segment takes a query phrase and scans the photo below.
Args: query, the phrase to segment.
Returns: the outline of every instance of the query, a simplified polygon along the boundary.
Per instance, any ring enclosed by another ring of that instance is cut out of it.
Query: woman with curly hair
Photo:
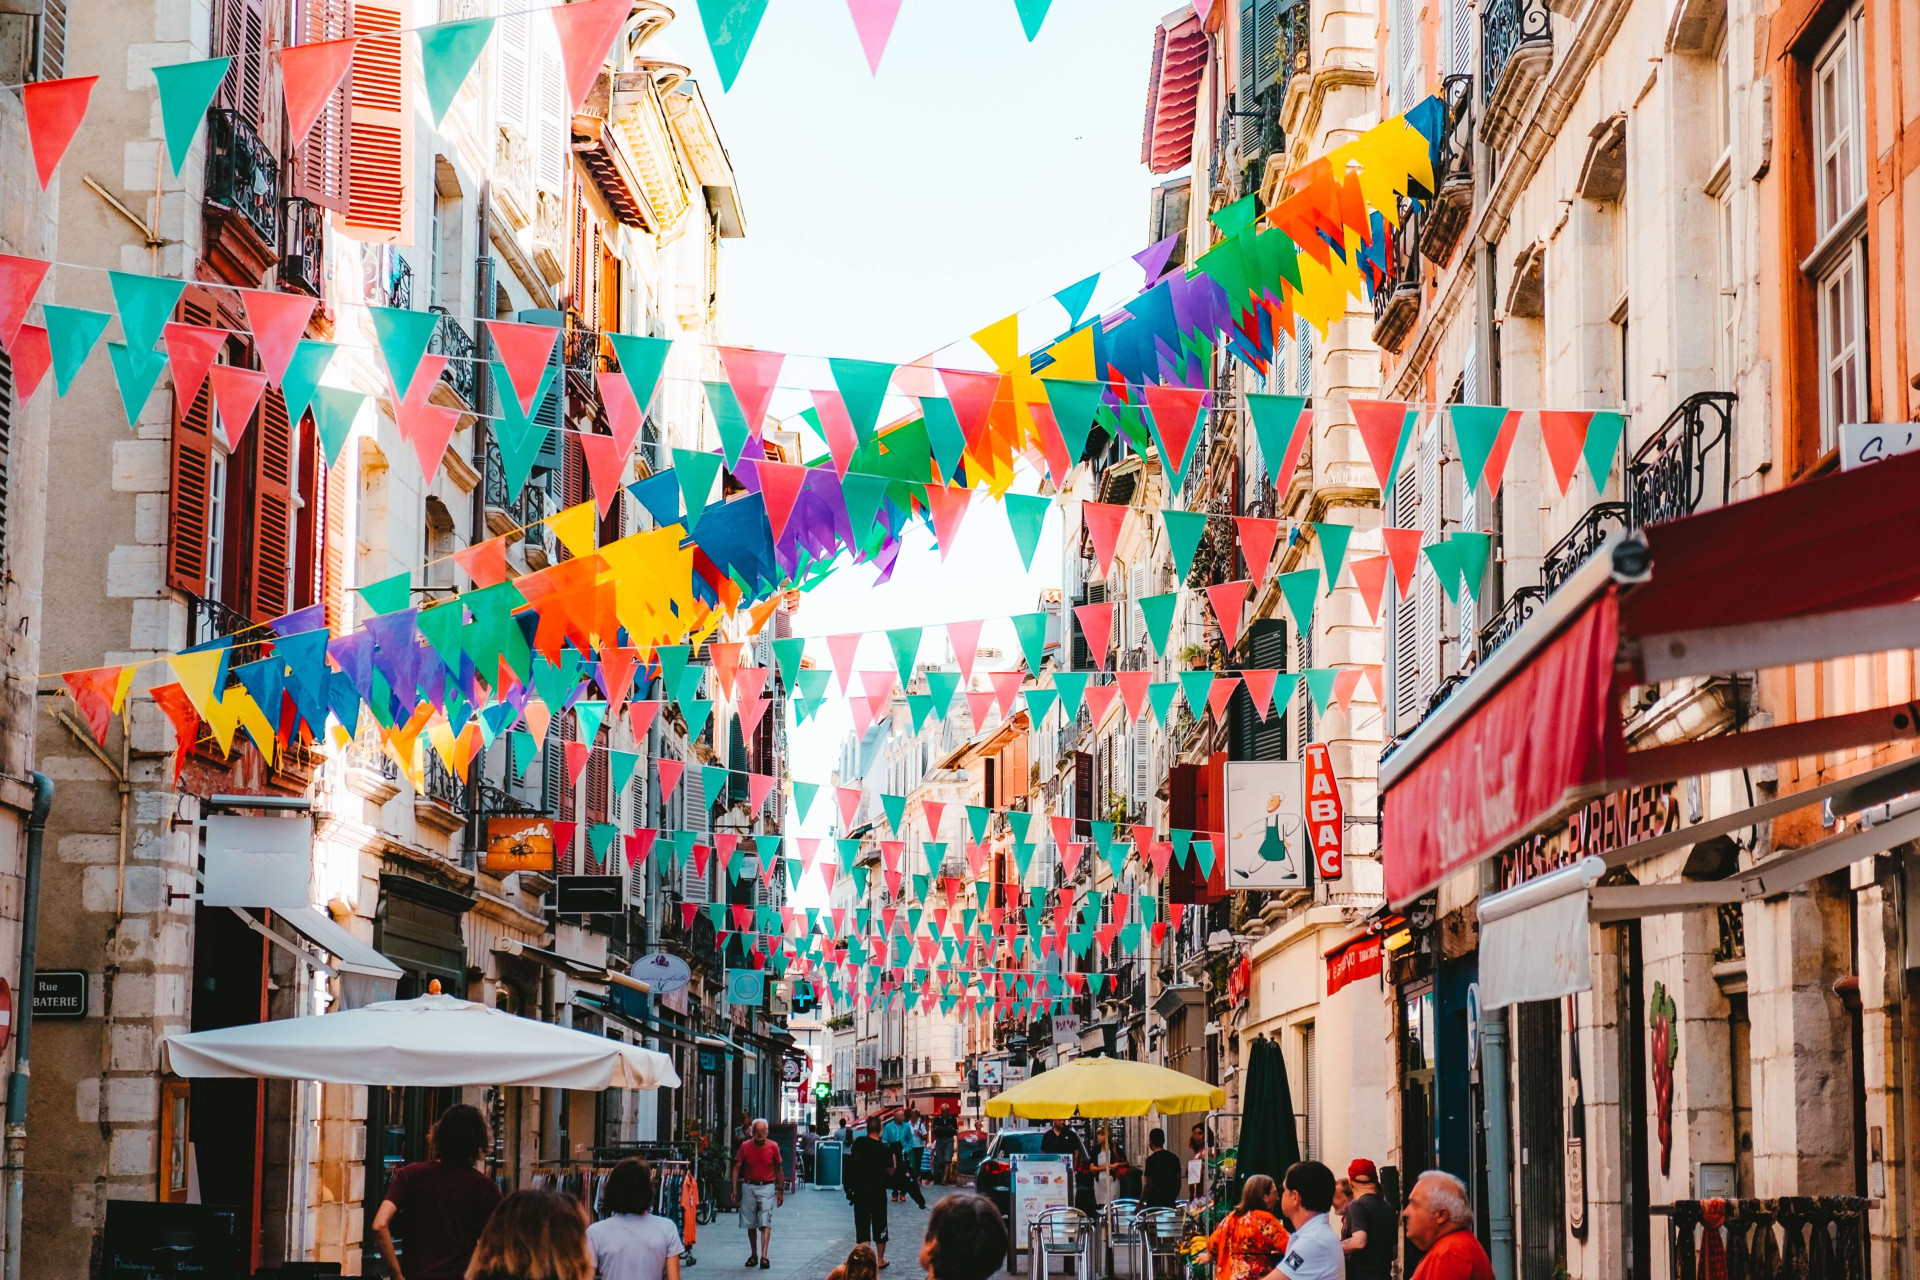
[[[1271,1176],[1256,1174],[1246,1179],[1239,1204],[1218,1226],[1208,1242],[1208,1251],[1214,1264],[1216,1280],[1258,1280],[1270,1273],[1285,1254],[1290,1232],[1272,1212],[1280,1198],[1279,1190]]]
[[[493,1213],[479,1239],[464,1280],[595,1280],[594,1258],[588,1242],[586,1214],[579,1200],[550,1191],[520,1190],[508,1196]]]

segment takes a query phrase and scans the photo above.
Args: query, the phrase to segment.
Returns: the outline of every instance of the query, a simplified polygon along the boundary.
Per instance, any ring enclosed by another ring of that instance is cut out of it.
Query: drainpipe
[[[36,979],[37,923],[45,826],[54,794],[54,783],[45,773],[33,772],[34,800],[27,827],[26,861],[24,866],[19,978],[14,1011],[16,1048],[14,1068],[9,1077],[4,1149],[5,1227],[4,1280],[17,1280],[20,1275],[27,1115],[32,1019],[32,993]]]

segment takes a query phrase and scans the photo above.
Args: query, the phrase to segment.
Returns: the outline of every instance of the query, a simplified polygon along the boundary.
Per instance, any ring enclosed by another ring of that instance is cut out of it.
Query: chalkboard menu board
[[[242,1273],[240,1258],[240,1210],[231,1207],[143,1201],[109,1200],[107,1209],[102,1280],[170,1280],[175,1277],[194,1277],[203,1280],[236,1280]]]

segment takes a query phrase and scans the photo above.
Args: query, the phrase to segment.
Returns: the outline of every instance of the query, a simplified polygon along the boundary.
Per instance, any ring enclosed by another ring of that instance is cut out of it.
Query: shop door
[[[1516,1076],[1519,1100],[1520,1280],[1552,1280],[1564,1265],[1566,1252],[1563,1109],[1564,1082],[1559,1001],[1527,1002],[1516,1007]]]
[[[188,1128],[202,1204],[233,1207],[240,1213],[250,1243],[246,1274],[252,1274],[261,1263],[263,1143],[265,1128],[265,1081],[255,1078],[241,1079],[195,1079],[190,1082]],[[198,1032],[267,1021],[267,942],[228,909],[196,909],[191,1031]]]

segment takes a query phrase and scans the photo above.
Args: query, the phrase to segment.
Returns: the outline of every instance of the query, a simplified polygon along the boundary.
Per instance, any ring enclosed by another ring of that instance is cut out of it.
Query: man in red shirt
[[[748,1231],[750,1254],[745,1266],[771,1269],[768,1251],[774,1209],[784,1204],[784,1181],[782,1155],[779,1145],[768,1139],[768,1121],[756,1118],[751,1125],[751,1137],[737,1148],[733,1169],[733,1188],[742,1226]]]
[[[1452,1174],[1431,1169],[1419,1176],[1403,1214],[1407,1240],[1426,1254],[1411,1280],[1494,1280],[1489,1257],[1474,1234],[1471,1209],[1465,1184]]]

